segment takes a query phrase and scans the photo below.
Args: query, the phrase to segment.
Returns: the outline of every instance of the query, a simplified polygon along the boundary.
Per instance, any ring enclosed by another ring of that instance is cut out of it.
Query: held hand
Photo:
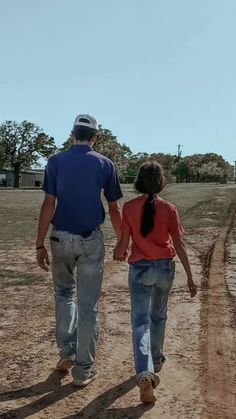
[[[192,278],[188,278],[187,282],[191,298],[195,297],[195,296],[197,293],[197,287]]]
[[[45,247],[42,248],[36,251],[37,252],[36,256],[37,262],[40,268],[46,271],[47,272],[49,271],[49,267],[50,263],[47,251]]]
[[[114,250],[113,253],[113,258],[115,261],[119,261],[121,262],[126,260],[128,255],[128,252],[126,251],[122,253],[119,249],[118,245]]]
[[[124,260],[126,260],[128,257],[128,251],[126,250],[123,255]]]

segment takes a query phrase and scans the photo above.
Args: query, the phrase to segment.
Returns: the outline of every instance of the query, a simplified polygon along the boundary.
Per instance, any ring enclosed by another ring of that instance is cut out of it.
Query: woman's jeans
[[[94,231],[85,238],[79,235],[76,235],[53,229],[51,236],[52,262],[52,269],[55,292],[56,314],[56,328],[57,344],[59,348],[61,358],[69,358],[76,361],[72,373],[74,378],[83,379],[89,378],[91,371],[91,367],[95,359],[96,342],[98,335],[98,306],[102,281],[104,258],[104,245],[102,232],[99,229]],[[74,299],[75,291],[77,291],[77,305]]]
[[[131,317],[133,336],[133,348],[136,372],[139,381],[143,376],[151,378],[155,385],[154,365],[163,363],[164,359],[163,352],[163,347],[167,314],[167,307],[169,292],[173,282],[175,271],[175,262],[171,259],[160,259],[158,260],[141,260],[130,265],[129,274],[129,283],[131,299]]]

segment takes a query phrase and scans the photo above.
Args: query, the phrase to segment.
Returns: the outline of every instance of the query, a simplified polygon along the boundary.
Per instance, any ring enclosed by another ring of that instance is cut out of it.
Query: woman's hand
[[[189,290],[191,298],[195,297],[195,296],[197,293],[197,287],[191,276],[189,278],[188,276],[187,283]]]
[[[119,244],[120,243],[118,243],[115,248],[113,252],[113,259],[117,261],[120,261],[121,262],[126,260],[128,255],[128,254],[127,250],[124,251]]]

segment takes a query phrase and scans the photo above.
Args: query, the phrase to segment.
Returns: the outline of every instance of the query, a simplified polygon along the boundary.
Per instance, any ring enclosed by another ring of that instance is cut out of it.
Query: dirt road
[[[106,241],[106,266],[101,300],[100,337],[96,366],[99,376],[89,387],[79,390],[72,387],[70,374],[66,376],[56,373],[53,368],[57,360],[54,329],[54,309],[53,292],[50,275],[42,275],[35,265],[32,240],[25,241],[24,250],[19,246],[9,246],[7,252],[0,248],[0,262],[2,266],[2,287],[0,291],[0,325],[1,377],[0,412],[2,418],[101,418],[200,419],[236,419],[235,348],[235,328],[234,295],[232,291],[232,269],[235,269],[236,251],[234,244],[235,231],[233,227],[234,205],[230,207],[230,201],[234,201],[233,193],[227,203],[229,210],[220,226],[207,227],[203,225],[186,228],[186,239],[195,278],[199,288],[197,299],[191,300],[186,289],[185,278],[181,265],[177,261],[177,273],[170,297],[168,325],[165,344],[166,364],[160,374],[160,384],[156,390],[157,402],[154,406],[142,406],[138,400],[138,391],[135,384],[130,331],[130,308],[127,281],[127,264],[113,264],[111,253],[114,243],[108,235]],[[194,212],[210,217],[215,204],[202,202],[183,213],[183,220],[188,226],[188,217]],[[18,277],[23,278],[20,283]]]

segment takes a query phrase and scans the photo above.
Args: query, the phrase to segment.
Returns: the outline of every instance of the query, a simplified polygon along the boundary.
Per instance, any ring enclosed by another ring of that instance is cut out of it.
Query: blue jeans
[[[98,306],[102,281],[105,250],[104,249],[103,234],[99,229],[94,231],[86,238],[53,229],[50,239],[52,254],[52,269],[55,293],[56,315],[56,334],[60,357],[73,359],[75,362],[72,372],[73,378],[84,379],[88,378],[95,359],[96,343],[98,336]],[[77,291],[77,305],[74,299],[75,291]]]
[[[159,364],[164,361],[163,348],[165,329],[167,317],[167,307],[169,292],[173,282],[175,271],[175,262],[171,259],[161,259],[159,260],[141,260],[130,265],[129,274],[129,282],[131,301],[131,317],[133,336],[133,348],[136,372],[139,381],[143,376],[150,377],[155,384],[154,364]]]

